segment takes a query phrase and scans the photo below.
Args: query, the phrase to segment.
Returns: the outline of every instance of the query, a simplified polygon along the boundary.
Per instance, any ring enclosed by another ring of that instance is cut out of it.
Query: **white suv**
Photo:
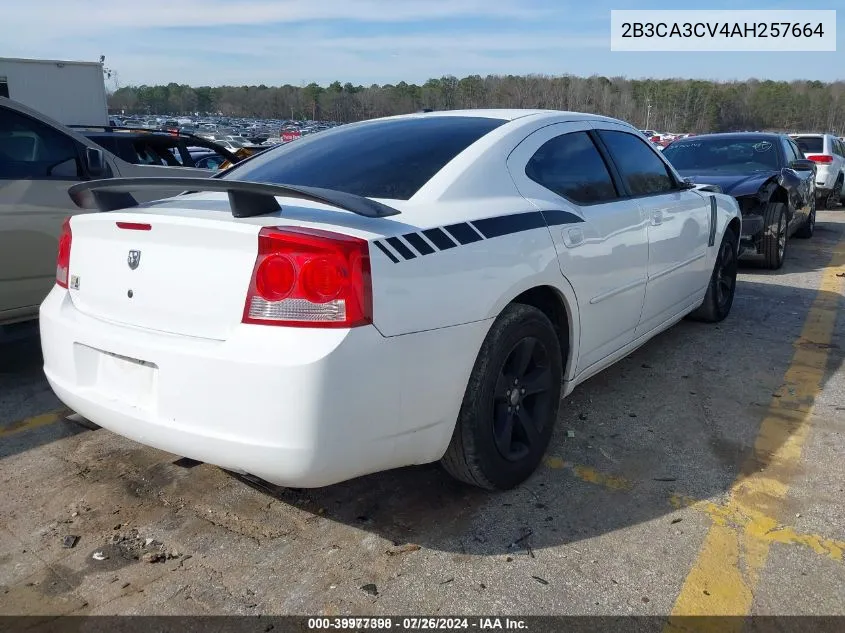
[[[817,164],[816,191],[823,208],[831,208],[840,203],[845,190],[845,143],[835,136],[830,134],[793,134],[792,137],[807,159],[811,160]]]

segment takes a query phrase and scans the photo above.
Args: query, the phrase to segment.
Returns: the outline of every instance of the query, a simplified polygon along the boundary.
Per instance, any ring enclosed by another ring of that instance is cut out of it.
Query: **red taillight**
[[[806,158],[814,162],[824,164],[828,164],[832,163],[833,159],[833,155],[818,154],[816,155],[807,155]]]
[[[372,293],[368,245],[365,240],[323,230],[298,227],[265,227],[260,231],[258,239],[258,253],[248,291],[243,318],[243,323],[278,325],[300,327],[354,327],[372,323]]]
[[[263,260],[257,269],[255,275],[256,289],[259,296],[265,300],[273,302],[280,301],[290,295],[296,281],[296,270],[293,263],[286,257],[282,255],[270,255]]]
[[[61,287],[68,288],[69,272],[69,266],[72,238],[72,234],[70,224],[70,216],[63,221],[58,246],[56,273],[56,283]]]
[[[151,230],[151,225],[143,223],[123,222],[116,222],[117,227],[121,229],[128,230],[136,230],[147,231]]]

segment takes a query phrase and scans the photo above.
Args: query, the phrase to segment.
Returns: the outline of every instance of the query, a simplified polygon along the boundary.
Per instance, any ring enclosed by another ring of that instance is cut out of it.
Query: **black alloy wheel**
[[[550,442],[560,404],[565,353],[557,330],[546,314],[535,306],[513,303],[506,307],[493,323],[482,344],[469,378],[450,444],[441,460],[443,467],[455,478],[470,484],[492,490],[505,490],[517,486],[530,476],[539,465]]]
[[[527,337],[520,340],[511,351],[499,373],[493,397],[493,433],[496,446],[503,458],[513,462],[524,458],[535,448],[552,411],[551,393],[552,375],[548,351],[538,338]]]
[[[788,208],[786,204],[781,202],[768,202],[765,207],[764,214],[764,231],[760,246],[766,267],[773,270],[780,269],[783,265],[786,247],[787,247],[789,222],[788,217]]]
[[[719,313],[729,308],[734,296],[738,264],[734,243],[724,240],[720,249],[715,266],[716,287],[716,303]]]

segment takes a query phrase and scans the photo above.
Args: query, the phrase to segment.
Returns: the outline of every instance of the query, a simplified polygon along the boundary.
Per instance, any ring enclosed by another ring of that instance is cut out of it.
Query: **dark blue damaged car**
[[[716,185],[725,193],[737,198],[742,212],[741,256],[745,258],[762,259],[768,268],[779,269],[782,265],[789,237],[811,238],[814,231],[816,211],[815,200],[815,164],[807,159],[791,138],[784,134],[762,133],[722,133],[696,136],[675,141],[664,149],[663,154],[685,179],[696,184]]]

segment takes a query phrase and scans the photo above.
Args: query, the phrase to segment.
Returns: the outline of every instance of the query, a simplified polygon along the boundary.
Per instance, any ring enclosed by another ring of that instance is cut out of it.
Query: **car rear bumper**
[[[188,337],[119,325],[85,315],[75,308],[67,292],[56,286],[41,306],[40,321],[45,373],[52,388],[66,405],[100,426],[146,445],[243,473],[248,473],[282,486],[311,487],[327,485],[372,472],[439,459],[448,445],[473,362],[489,325],[488,321],[394,337],[384,337],[372,326],[344,330],[238,325],[225,341]]]
[[[826,195],[834,186],[838,173],[835,173],[833,169],[825,165],[821,166],[817,166],[816,179],[816,192],[819,196],[822,192]]]

